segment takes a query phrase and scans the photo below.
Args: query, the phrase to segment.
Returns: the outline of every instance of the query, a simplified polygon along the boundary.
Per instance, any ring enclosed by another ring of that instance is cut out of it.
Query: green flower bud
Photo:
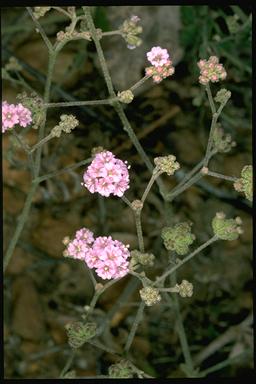
[[[135,48],[141,45],[142,44],[142,40],[138,37],[132,34],[128,34],[125,38],[126,41],[128,45],[133,47]]]
[[[18,72],[22,70],[22,66],[19,63],[15,57],[11,57],[10,56],[9,61],[5,66],[5,69],[8,71],[16,71]]]
[[[34,12],[33,12],[36,19],[40,19],[39,18],[44,16],[51,8],[52,7],[34,7]]]
[[[97,329],[96,323],[85,323],[81,322],[77,321],[79,322],[74,322],[65,326],[67,332],[68,340],[69,345],[73,348],[78,348],[82,346],[86,341],[92,338],[96,335],[96,327]]]
[[[191,297],[193,294],[193,285],[189,282],[186,280],[182,280],[181,284],[176,284],[176,288],[178,289],[178,292],[181,297]]]
[[[43,120],[45,115],[44,105],[43,104],[43,100],[34,92],[32,92],[29,97],[26,92],[22,92],[22,93],[17,95],[16,98],[27,108],[31,111],[32,115],[32,119],[33,123],[32,128],[37,130]]]
[[[241,174],[241,178],[237,180],[234,184],[234,188],[239,192],[243,192],[248,200],[252,201],[253,199],[253,189],[252,185],[253,179],[252,171],[253,171],[252,165],[247,165],[242,169]]]
[[[158,157],[154,158],[154,162],[156,166],[155,170],[153,171],[156,172],[166,173],[170,176],[174,174],[176,170],[180,168],[180,164],[174,160],[176,160],[176,157],[173,155],[170,155],[166,156]]]
[[[72,129],[73,129],[79,125],[79,121],[72,115],[66,115],[64,114],[60,116],[60,121],[58,125],[54,127],[51,131],[52,136],[56,137],[60,137],[60,136],[62,132],[69,133],[70,133]]]
[[[231,92],[227,90],[224,88],[220,90],[219,90],[216,95],[214,99],[217,102],[221,104],[225,104],[229,99],[231,96]]]
[[[153,266],[155,257],[153,254],[149,253],[143,253],[137,250],[133,250],[132,252],[131,250],[131,267],[137,265],[135,264],[140,264],[144,266]]]
[[[131,103],[134,98],[134,96],[132,92],[133,91],[127,90],[125,91],[119,92],[118,91],[117,96],[120,102],[127,104]]]
[[[212,225],[214,234],[220,239],[225,240],[236,240],[239,236],[239,234],[243,233],[243,232],[240,226],[242,222],[240,218],[238,217],[235,219],[225,219],[226,215],[222,212],[218,212],[212,221]]]
[[[145,303],[147,306],[151,306],[161,301],[161,297],[159,293],[159,290],[156,288],[148,286],[143,288],[139,291],[141,298]]]
[[[108,371],[111,378],[133,378],[133,370],[131,365],[129,361],[124,359],[117,363],[110,366]]]
[[[191,233],[191,228],[192,224],[191,223],[183,222],[184,223],[179,223],[177,224],[173,227],[167,227],[163,228],[161,235],[162,238],[164,242],[164,244],[167,250],[172,250],[176,252],[177,254],[182,255],[186,254],[189,250],[189,246],[192,244],[195,239],[195,235]]]
[[[219,124],[216,127],[216,128],[213,135],[213,144],[216,150],[221,153],[226,153],[230,151],[235,145],[236,147],[236,142],[232,140],[232,138],[229,134],[225,135],[223,130]]]

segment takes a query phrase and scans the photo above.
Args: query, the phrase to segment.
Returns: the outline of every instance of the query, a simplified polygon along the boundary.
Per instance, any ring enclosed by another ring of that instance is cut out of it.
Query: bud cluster
[[[28,96],[26,92],[22,92],[22,93],[17,95],[16,97],[22,104],[23,105],[31,111],[32,115],[32,128],[34,129],[38,129],[38,128],[42,122],[44,117],[44,113],[43,100],[38,96],[36,92],[33,92]]]
[[[56,36],[58,41],[66,42],[66,41],[78,39],[85,39],[89,41],[91,40],[91,36],[90,32],[86,31],[79,32],[74,30],[75,31],[71,31],[67,30],[66,32],[62,31],[59,31]]]
[[[235,190],[239,192],[243,192],[248,200],[252,201],[253,199],[253,189],[252,185],[253,179],[253,170],[252,165],[248,165],[244,166],[241,172],[241,178],[237,180],[234,184],[234,186]]]
[[[243,231],[241,227],[242,221],[240,217],[238,217],[235,219],[226,219],[226,215],[222,212],[218,212],[212,221],[212,225],[214,234],[220,239],[225,240],[236,240]]]
[[[127,43],[127,47],[130,49],[133,49],[141,45],[142,41],[137,35],[141,34],[143,29],[142,28],[142,27],[137,25],[140,20],[140,18],[139,17],[134,15],[130,17],[130,19],[124,21],[124,22],[120,27],[120,31],[123,37]]]
[[[69,345],[73,348],[78,348],[82,346],[86,341],[92,338],[96,335],[96,323],[85,323],[78,321],[66,325],[65,327],[67,332],[68,340]]]
[[[176,160],[176,157],[173,155],[169,155],[167,156],[163,156],[154,158],[154,162],[156,166],[155,170],[153,171],[156,173],[160,172],[162,173],[166,173],[170,176],[174,174],[176,170],[177,170],[180,168],[180,164],[174,160]]]
[[[192,224],[187,222],[182,222],[184,223],[179,223],[177,224],[173,227],[164,227],[162,231],[161,236],[164,242],[164,244],[167,250],[171,250],[175,251],[178,255],[183,255],[187,253],[189,249],[189,247],[193,242],[195,239],[195,235],[191,233],[191,228]]]
[[[226,102],[230,99],[231,95],[231,92],[224,88],[223,88],[219,90],[214,98],[215,101],[221,104],[226,104]]]
[[[117,363],[110,366],[108,371],[111,378],[133,378],[133,369],[129,361],[124,359],[121,360],[121,361]]]
[[[134,96],[131,90],[125,90],[127,91],[118,92],[117,95],[119,101],[123,103],[127,104],[131,103],[134,98]]]
[[[62,132],[69,133],[75,128],[79,125],[79,121],[72,115],[66,115],[64,114],[60,116],[60,121],[58,125],[54,127],[51,131],[51,135],[54,137],[60,137]]]
[[[130,268],[133,269],[137,269],[135,268],[139,266],[139,264],[145,266],[153,266],[155,257],[153,254],[149,253],[143,253],[138,250],[133,250],[132,252],[131,250],[131,255]]]
[[[219,61],[218,57],[214,56],[209,56],[211,57],[207,60],[200,60],[197,64],[200,70],[199,82],[203,85],[204,85],[208,84],[211,80],[211,82],[217,82],[226,78],[227,74],[222,64],[219,63]]]
[[[161,297],[158,289],[153,287],[148,286],[143,288],[139,291],[142,300],[144,301],[147,306],[151,306],[161,301]]]
[[[10,57],[8,62],[6,63],[5,67],[4,67],[6,71],[17,71],[17,72],[22,70],[22,66],[19,63],[15,57]]]
[[[44,16],[51,8],[52,7],[34,7],[34,12],[33,12],[36,19],[40,19],[39,18]]]
[[[230,134],[224,134],[224,130],[221,128],[220,124],[217,124],[213,134],[213,145],[217,151],[221,153],[225,153],[229,152],[232,148],[236,146],[236,142],[232,140],[232,138]]]
[[[181,284],[176,284],[175,289],[176,287],[177,291],[181,297],[191,297],[193,294],[193,284],[192,284],[186,280],[182,280]]]

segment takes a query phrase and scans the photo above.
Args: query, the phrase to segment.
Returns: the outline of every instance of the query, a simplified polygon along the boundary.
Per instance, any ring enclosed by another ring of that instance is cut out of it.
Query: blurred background
[[[189,170],[203,158],[210,128],[211,114],[204,89],[198,82],[199,71],[197,65],[198,59],[208,59],[210,55],[217,55],[229,75],[223,84],[217,83],[211,87],[215,95],[222,85],[233,93],[220,118],[222,127],[237,143],[230,153],[217,155],[211,160],[210,169],[227,175],[239,177],[243,166],[252,163],[251,116],[251,11],[250,7],[186,6],[100,6],[92,8],[96,26],[104,31],[116,30],[131,15],[139,15],[143,28],[142,45],[134,50],[129,50],[121,36],[106,37],[101,40],[116,91],[127,89],[144,76],[144,68],[148,65],[145,54],[153,46],[160,46],[168,49],[175,66],[175,74],[157,85],[150,80],[137,90],[135,100],[125,107],[125,112],[137,136],[150,159],[161,155],[174,154],[181,165],[181,172]],[[132,250],[138,246],[133,214],[119,198],[105,198],[88,192],[80,185],[85,166],[40,183],[30,214],[4,279],[4,324],[5,378],[57,378],[71,352],[64,327],[67,322],[79,319],[92,296],[93,290],[88,273],[83,263],[62,257],[64,246],[61,240],[66,236],[72,237],[77,229],[85,226],[99,236],[109,235],[130,245]],[[197,246],[212,236],[211,221],[217,211],[223,211],[230,217],[241,216],[244,232],[236,241],[219,241],[202,252],[178,271],[177,280],[187,279],[194,284],[194,296],[180,300],[181,313],[193,359],[202,370],[239,355],[233,363],[211,373],[209,377],[245,377],[251,375],[253,367],[252,355],[246,353],[252,348],[252,209],[250,203],[234,190],[232,183],[218,179],[206,177],[176,198],[170,208],[173,222],[192,221]],[[42,162],[41,175],[46,174],[90,157],[92,147],[103,146],[131,165],[130,173],[131,185],[126,195],[130,201],[141,196],[150,178],[150,174],[124,131],[114,109],[109,106],[83,107],[48,109],[46,132],[58,123],[60,114],[73,113],[81,124],[70,134],[50,141]],[[1,8],[2,26],[2,99],[15,104],[17,93],[34,91],[43,96],[48,57],[47,50],[25,7]],[[183,356],[175,326],[175,315],[172,307],[165,304],[147,308],[131,349],[131,358],[140,369],[155,377],[186,377],[180,366]],[[70,41],[59,54],[54,72],[51,101],[62,101],[104,99],[108,95],[93,44],[84,40]],[[16,146],[9,133],[2,137],[4,228],[4,251],[12,235],[30,185],[30,176],[25,154]],[[125,277],[105,293],[99,301],[95,314],[95,320],[102,323],[108,314],[109,326],[100,340],[110,347],[122,348],[133,322],[139,300],[137,289],[111,316],[111,308],[129,282],[130,277]],[[168,256],[160,236],[161,230],[165,225],[165,210],[158,188],[155,184],[149,195],[142,214],[146,250],[155,254],[156,264],[146,272],[153,279],[162,272],[168,263]],[[109,366],[115,362],[115,357],[86,343],[78,352],[72,368],[78,377],[106,374]],[[56,38],[56,33],[67,26],[67,18],[52,9],[38,20],[53,43]],[[162,177],[168,189],[174,188],[182,173],[178,172],[176,178]],[[37,141],[37,130],[30,129],[24,136],[31,146]],[[17,58],[20,67],[18,71],[5,71],[11,57]]]

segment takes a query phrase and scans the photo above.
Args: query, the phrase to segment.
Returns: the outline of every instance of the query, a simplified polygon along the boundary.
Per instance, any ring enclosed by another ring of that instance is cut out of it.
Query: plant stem
[[[166,271],[163,275],[156,279],[156,280],[153,285],[157,285],[168,276],[178,269],[187,262],[191,259],[197,254],[214,242],[218,240],[218,237],[215,235],[203,244],[197,248],[197,249],[187,256],[182,260],[177,265]]]
[[[182,349],[182,352],[184,357],[185,363],[189,371],[192,372],[194,371],[194,365],[192,359],[188,342],[180,310],[179,296],[178,295],[174,295],[173,297],[174,307],[176,314],[176,319],[177,329]],[[177,282],[176,277],[176,273],[173,273],[170,277],[170,281],[172,285],[176,284]]]
[[[48,174],[38,177],[33,180],[33,183],[37,183],[38,184],[59,174],[64,173],[67,171],[78,168],[79,167],[88,164],[92,161],[92,158],[87,158],[89,159],[82,160],[81,162],[75,163],[62,169],[54,171]]]
[[[227,176],[216,172],[208,171],[206,174],[206,176],[211,176],[222,179],[234,182],[238,180],[238,178],[236,177]]]
[[[108,99],[97,100],[83,101],[65,102],[52,103],[48,103],[44,105],[44,106],[48,108],[63,107],[72,107],[77,106],[92,105],[112,105],[110,104],[118,98],[110,98]]]
[[[32,7],[26,7],[27,10],[33,20],[34,24],[36,25],[36,29],[41,35],[48,49],[49,53],[52,53],[53,51],[53,47],[50,41],[44,31],[37,19],[35,17],[32,9],[30,8]]]
[[[181,193],[183,192],[195,183],[200,180],[203,176],[203,174],[199,172],[192,177],[186,183],[182,185],[173,192],[174,191],[169,192],[166,196],[167,201],[171,201],[177,196]]]
[[[63,377],[65,374],[69,369],[74,359],[76,352],[76,351],[77,350],[73,349],[72,348],[71,353],[65,365],[60,374],[60,378],[64,378]]]
[[[130,332],[127,339],[124,350],[127,353],[129,350],[134,338],[137,328],[139,324],[142,319],[143,313],[145,307],[145,303],[142,301],[140,304]]]
[[[30,150],[30,154],[31,154],[37,149],[42,146],[47,142],[53,138],[56,137],[51,134],[53,133],[51,133],[45,137],[34,145]]]
[[[141,210],[137,211],[134,211],[137,234],[138,239],[139,247],[140,252],[144,252],[145,251],[144,244],[142,228],[141,221]]]
[[[151,76],[145,75],[144,77],[137,82],[131,87],[128,89],[131,91],[133,91],[139,87],[144,83],[145,83],[145,81],[149,79]]]
[[[110,31],[104,32],[102,33],[102,37],[116,35],[122,35],[121,31],[119,30],[112,30],[114,31]]]
[[[143,194],[141,199],[142,203],[144,203],[149,192],[151,188],[154,183],[155,180],[160,176],[161,172],[153,172],[150,180],[149,181],[149,182]]]
[[[28,217],[29,212],[32,204],[33,197],[36,191],[38,183],[32,183],[29,191],[22,211],[20,216],[12,238],[8,246],[5,256],[3,264],[4,273],[10,261],[17,243]],[[54,65],[56,60],[56,56],[55,52],[52,52],[52,48],[47,47],[49,48],[49,57],[48,70],[45,88],[44,97],[44,101],[46,104],[49,100],[51,83]],[[34,176],[35,178],[39,176],[40,169],[41,155],[41,146],[36,153],[36,156],[34,170]],[[46,110],[45,112],[45,116],[39,130],[39,141],[43,138],[46,120]],[[32,8],[26,7],[36,25],[40,25],[35,18],[31,9]],[[42,37],[44,36],[41,32]]]
[[[132,209],[133,209],[132,206],[131,202],[123,195],[122,197],[121,195],[121,199]]]

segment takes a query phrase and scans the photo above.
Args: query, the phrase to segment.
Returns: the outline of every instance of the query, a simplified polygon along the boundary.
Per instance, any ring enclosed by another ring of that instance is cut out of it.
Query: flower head
[[[96,154],[91,164],[87,169],[83,176],[84,183],[81,183],[92,193],[98,192],[103,196],[109,196],[112,194],[119,197],[123,196],[124,192],[129,188],[129,177],[128,168],[125,162],[115,157],[114,154],[109,151],[105,151]]]
[[[96,269],[97,275],[103,279],[119,278],[124,276],[128,273],[129,269],[129,263],[127,259],[130,257],[130,253],[127,246],[126,246],[121,242],[117,240],[113,240],[111,236],[107,237],[98,237],[95,241],[92,247],[90,252],[87,253],[85,261],[89,267],[91,266]]]
[[[162,49],[161,47],[153,47],[147,54],[148,59],[152,65],[152,66],[146,68],[145,70],[146,76],[152,76],[152,78],[155,83],[159,83],[164,79],[169,76],[173,75],[173,74],[175,70],[169,57],[169,55],[166,49]]]
[[[158,67],[162,66],[166,64],[169,58],[169,55],[166,49],[162,49],[162,48],[158,46],[152,48],[151,51],[147,52],[147,58],[148,60],[153,66]]]
[[[209,60],[200,60],[197,64],[200,70],[199,82],[203,85],[204,85],[208,84],[211,80],[211,82],[220,82],[218,81],[223,80],[226,78],[227,74],[222,64],[219,63],[219,59],[215,56],[210,56]]]
[[[16,111],[18,115],[19,119],[19,125],[23,127],[25,127],[31,123],[32,121],[32,114],[30,110],[22,105],[20,102],[16,107]]]
[[[91,245],[94,241],[93,233],[89,230],[85,228],[82,228],[76,232],[75,238],[71,241],[65,241],[66,238],[64,238],[64,242],[67,246],[66,250],[64,251],[64,255],[75,259],[85,260],[86,256],[90,249]]]
[[[2,103],[2,132],[3,134],[6,130],[11,129],[17,124],[19,123],[19,116],[17,111],[17,107],[13,104],[9,104],[5,101],[3,102]]]

